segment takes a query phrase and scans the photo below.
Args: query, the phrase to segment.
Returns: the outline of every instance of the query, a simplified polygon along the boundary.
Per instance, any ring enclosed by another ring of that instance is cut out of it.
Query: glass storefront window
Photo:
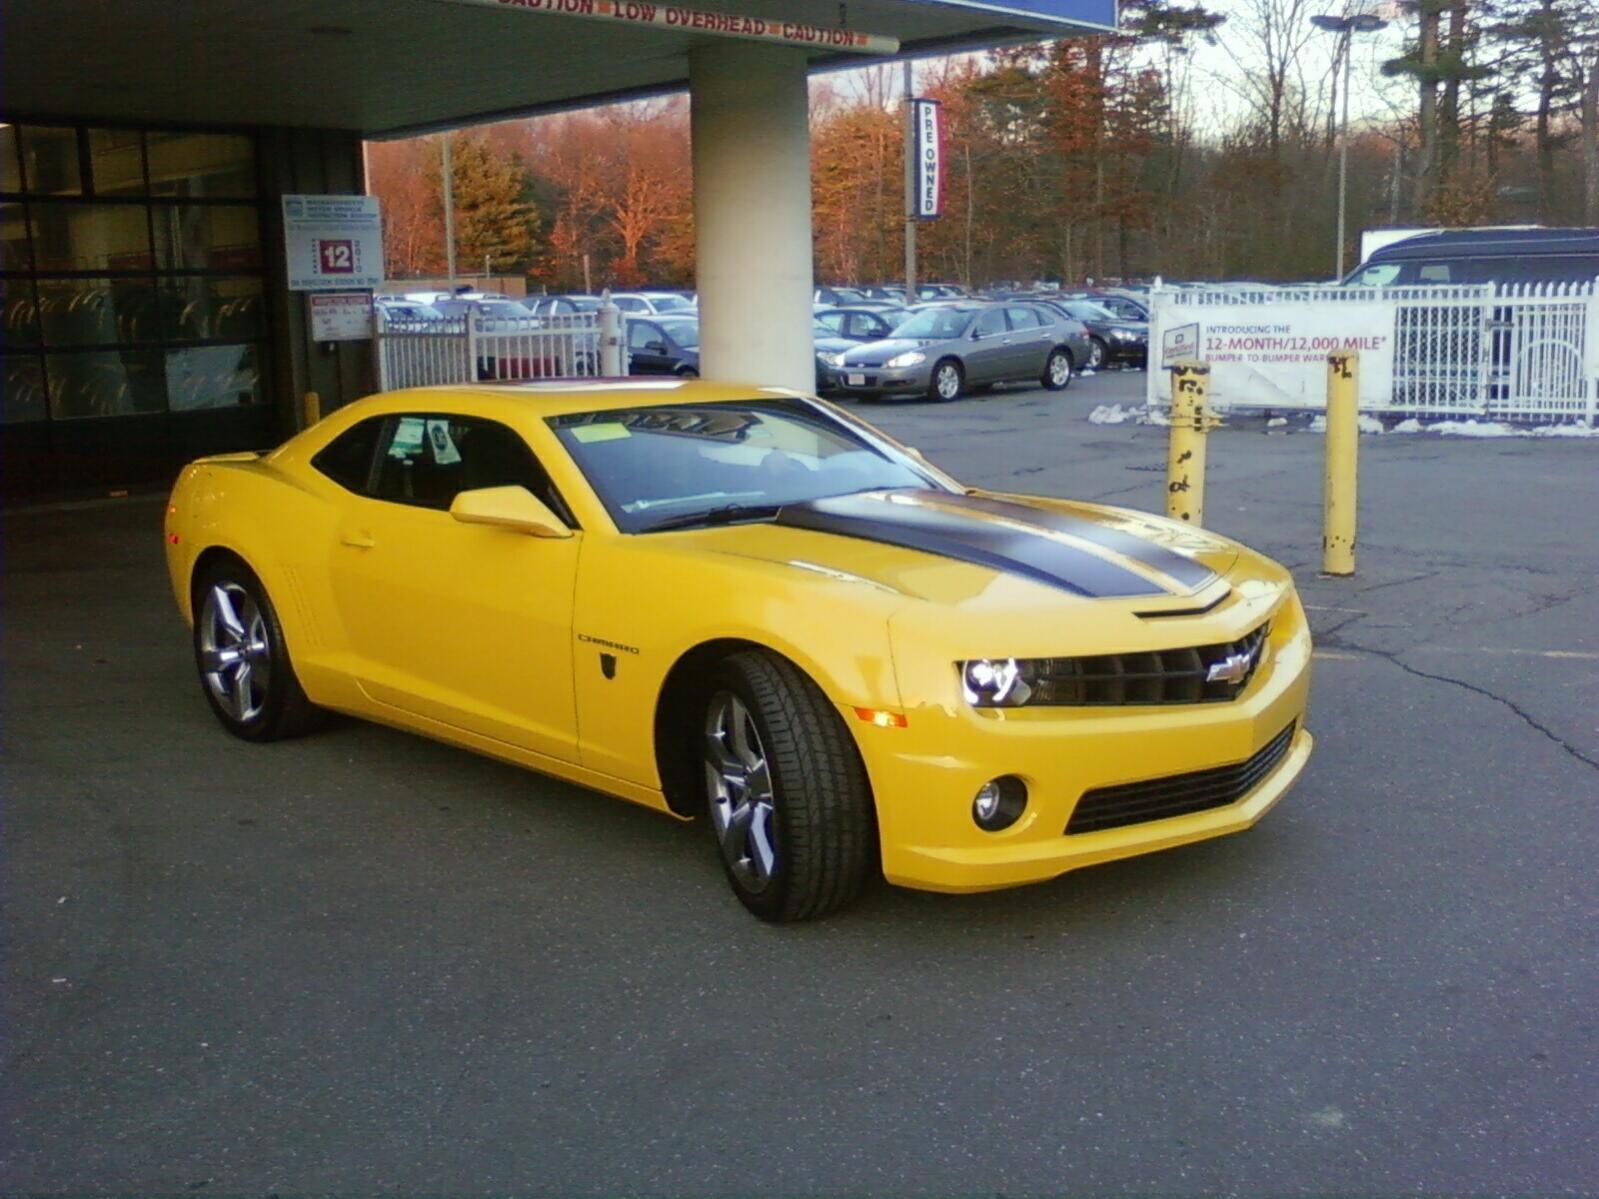
[[[158,205],[155,210],[155,233],[161,268],[177,270],[210,269],[247,269],[259,267],[261,259],[258,211],[251,205]]]
[[[46,355],[51,415],[58,420],[127,415],[165,411],[167,407],[160,351],[101,351]]]
[[[48,195],[74,195],[82,193],[78,132],[75,128],[28,125],[21,128],[23,180],[28,193]]]
[[[16,202],[0,203],[0,270],[13,271],[24,271],[31,268],[31,253],[24,205]]]
[[[20,192],[22,188],[19,163],[16,126],[8,123],[0,123],[0,191],[9,192]]]
[[[148,270],[153,266],[146,206],[138,204],[58,204],[34,202],[30,206],[35,268],[41,272],[59,271]]]
[[[36,355],[0,357],[0,423],[11,423],[44,419],[47,414],[47,404],[42,363]]]
[[[155,343],[159,338],[159,310],[155,283],[150,278],[39,279],[38,286],[43,342],[50,348],[128,343]]]
[[[265,333],[262,280],[258,277],[190,277],[164,279],[161,288],[161,310],[163,337],[169,341],[231,339],[256,339]]]
[[[143,135],[137,131],[106,129],[91,129],[87,131],[92,184],[96,195],[140,195],[145,193]]]
[[[171,411],[192,411],[263,403],[257,359],[258,351],[255,345],[236,345],[199,347],[167,351],[166,356],[166,386]]]
[[[253,140],[243,135],[204,133],[152,133],[148,134],[149,170],[152,193],[159,196],[224,198],[251,198],[257,193]]]
[[[26,279],[0,277],[0,350],[11,350],[38,345],[40,336],[39,310],[35,299],[33,282]]]

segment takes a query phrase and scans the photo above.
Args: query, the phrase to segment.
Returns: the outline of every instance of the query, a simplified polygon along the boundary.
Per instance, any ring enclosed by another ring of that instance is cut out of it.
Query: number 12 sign
[[[383,261],[380,212],[377,197],[358,195],[300,195],[283,197],[287,275],[291,291],[341,290],[375,288],[382,282]]]

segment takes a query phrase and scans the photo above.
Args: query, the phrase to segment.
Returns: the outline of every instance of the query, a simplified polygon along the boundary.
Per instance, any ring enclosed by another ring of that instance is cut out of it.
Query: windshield
[[[693,307],[688,300],[680,296],[672,295],[651,295],[650,299],[657,312],[672,312],[691,309]]]
[[[1115,314],[1098,304],[1084,300],[1063,301],[1062,306],[1075,318],[1081,320],[1113,320],[1118,319]]]
[[[866,429],[838,419],[816,403],[785,399],[706,404],[673,404],[549,417],[548,423],[591,484],[620,530],[635,534],[667,523],[678,527],[735,507],[761,517],[783,505],[867,490],[909,488],[947,489],[945,483]]]
[[[700,343],[698,320],[679,319],[660,322],[662,327],[680,347],[697,348]]]
[[[895,328],[892,335],[896,338],[942,340],[962,337],[973,317],[972,311],[944,308],[934,308],[915,314]]]

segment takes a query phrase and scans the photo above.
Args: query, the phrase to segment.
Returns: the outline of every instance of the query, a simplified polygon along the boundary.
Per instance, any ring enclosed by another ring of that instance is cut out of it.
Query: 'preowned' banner
[[[911,103],[914,137],[914,191],[911,216],[919,220],[934,220],[942,216],[942,127],[939,101],[915,98]]]

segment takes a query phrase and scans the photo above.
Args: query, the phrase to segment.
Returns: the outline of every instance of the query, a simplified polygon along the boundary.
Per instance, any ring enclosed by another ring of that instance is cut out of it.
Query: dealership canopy
[[[688,85],[688,51],[713,40],[767,40],[806,48],[813,70],[900,52],[925,54],[1110,27],[1115,21],[1115,0],[846,0],[697,0],[685,6],[616,0],[208,0],[195,4],[160,0],[51,0],[6,5],[0,52],[0,94],[5,112],[44,116],[115,110],[130,121],[323,127],[382,135],[668,91]]]

